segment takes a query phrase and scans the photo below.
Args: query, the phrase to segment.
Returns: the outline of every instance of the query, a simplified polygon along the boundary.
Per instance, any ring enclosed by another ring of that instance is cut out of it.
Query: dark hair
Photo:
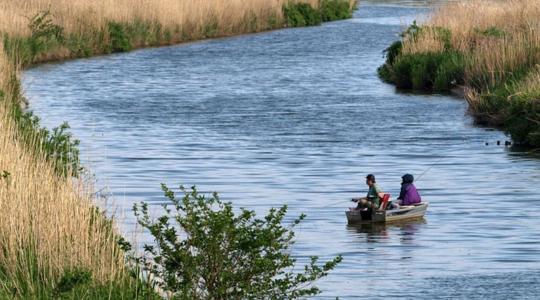
[[[366,179],[371,181],[375,183],[376,181],[375,176],[372,174],[368,174],[366,177]]]
[[[406,175],[402,176],[402,183],[405,184],[412,183],[414,182],[414,178],[413,175],[409,174],[404,174]]]

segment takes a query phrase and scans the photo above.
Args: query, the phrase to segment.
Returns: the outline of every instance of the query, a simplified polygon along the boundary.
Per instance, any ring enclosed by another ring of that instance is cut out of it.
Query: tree
[[[144,245],[144,255],[135,259],[144,272],[157,280],[156,284],[174,299],[290,299],[319,294],[320,290],[313,285],[314,281],[327,275],[342,259],[340,255],[323,264],[318,264],[318,257],[311,257],[311,262],[295,273],[296,258],[291,257],[290,248],[294,243],[294,227],[304,219],[306,215],[302,215],[289,226],[282,225],[287,210],[286,206],[276,209],[271,209],[263,219],[256,218],[256,212],[242,208],[235,214],[231,203],[223,203],[215,192],[210,198],[199,194],[194,186],[189,190],[179,187],[183,195],[180,200],[170,188],[161,185],[169,204],[164,204],[165,214],[157,219],[152,219],[149,213],[147,203],[142,203],[134,206],[134,211],[140,225],[149,231],[156,243],[152,245]]]

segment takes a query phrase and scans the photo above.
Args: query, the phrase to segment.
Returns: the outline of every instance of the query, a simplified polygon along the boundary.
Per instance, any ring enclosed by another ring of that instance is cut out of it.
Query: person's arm
[[[367,198],[365,197],[361,197],[359,198],[352,198],[351,201],[356,202],[360,202],[358,201],[364,200]]]
[[[397,199],[399,200],[403,200],[404,196],[405,198],[406,190],[406,186],[404,185],[401,186],[400,194]]]

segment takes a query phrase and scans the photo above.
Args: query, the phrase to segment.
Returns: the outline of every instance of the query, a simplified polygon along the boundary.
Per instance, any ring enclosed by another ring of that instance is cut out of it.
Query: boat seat
[[[381,203],[379,209],[382,210],[386,210],[390,197],[390,194],[384,194],[383,198],[381,199]]]

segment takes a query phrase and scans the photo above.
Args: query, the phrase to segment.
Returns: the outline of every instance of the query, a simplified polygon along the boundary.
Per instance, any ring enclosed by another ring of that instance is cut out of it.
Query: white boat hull
[[[386,223],[405,220],[422,218],[424,216],[429,205],[426,201],[419,204],[412,206],[403,206],[398,209],[389,210],[383,211],[375,211],[371,213],[364,211],[347,211],[346,213],[347,219],[349,224],[366,222],[371,223]]]

